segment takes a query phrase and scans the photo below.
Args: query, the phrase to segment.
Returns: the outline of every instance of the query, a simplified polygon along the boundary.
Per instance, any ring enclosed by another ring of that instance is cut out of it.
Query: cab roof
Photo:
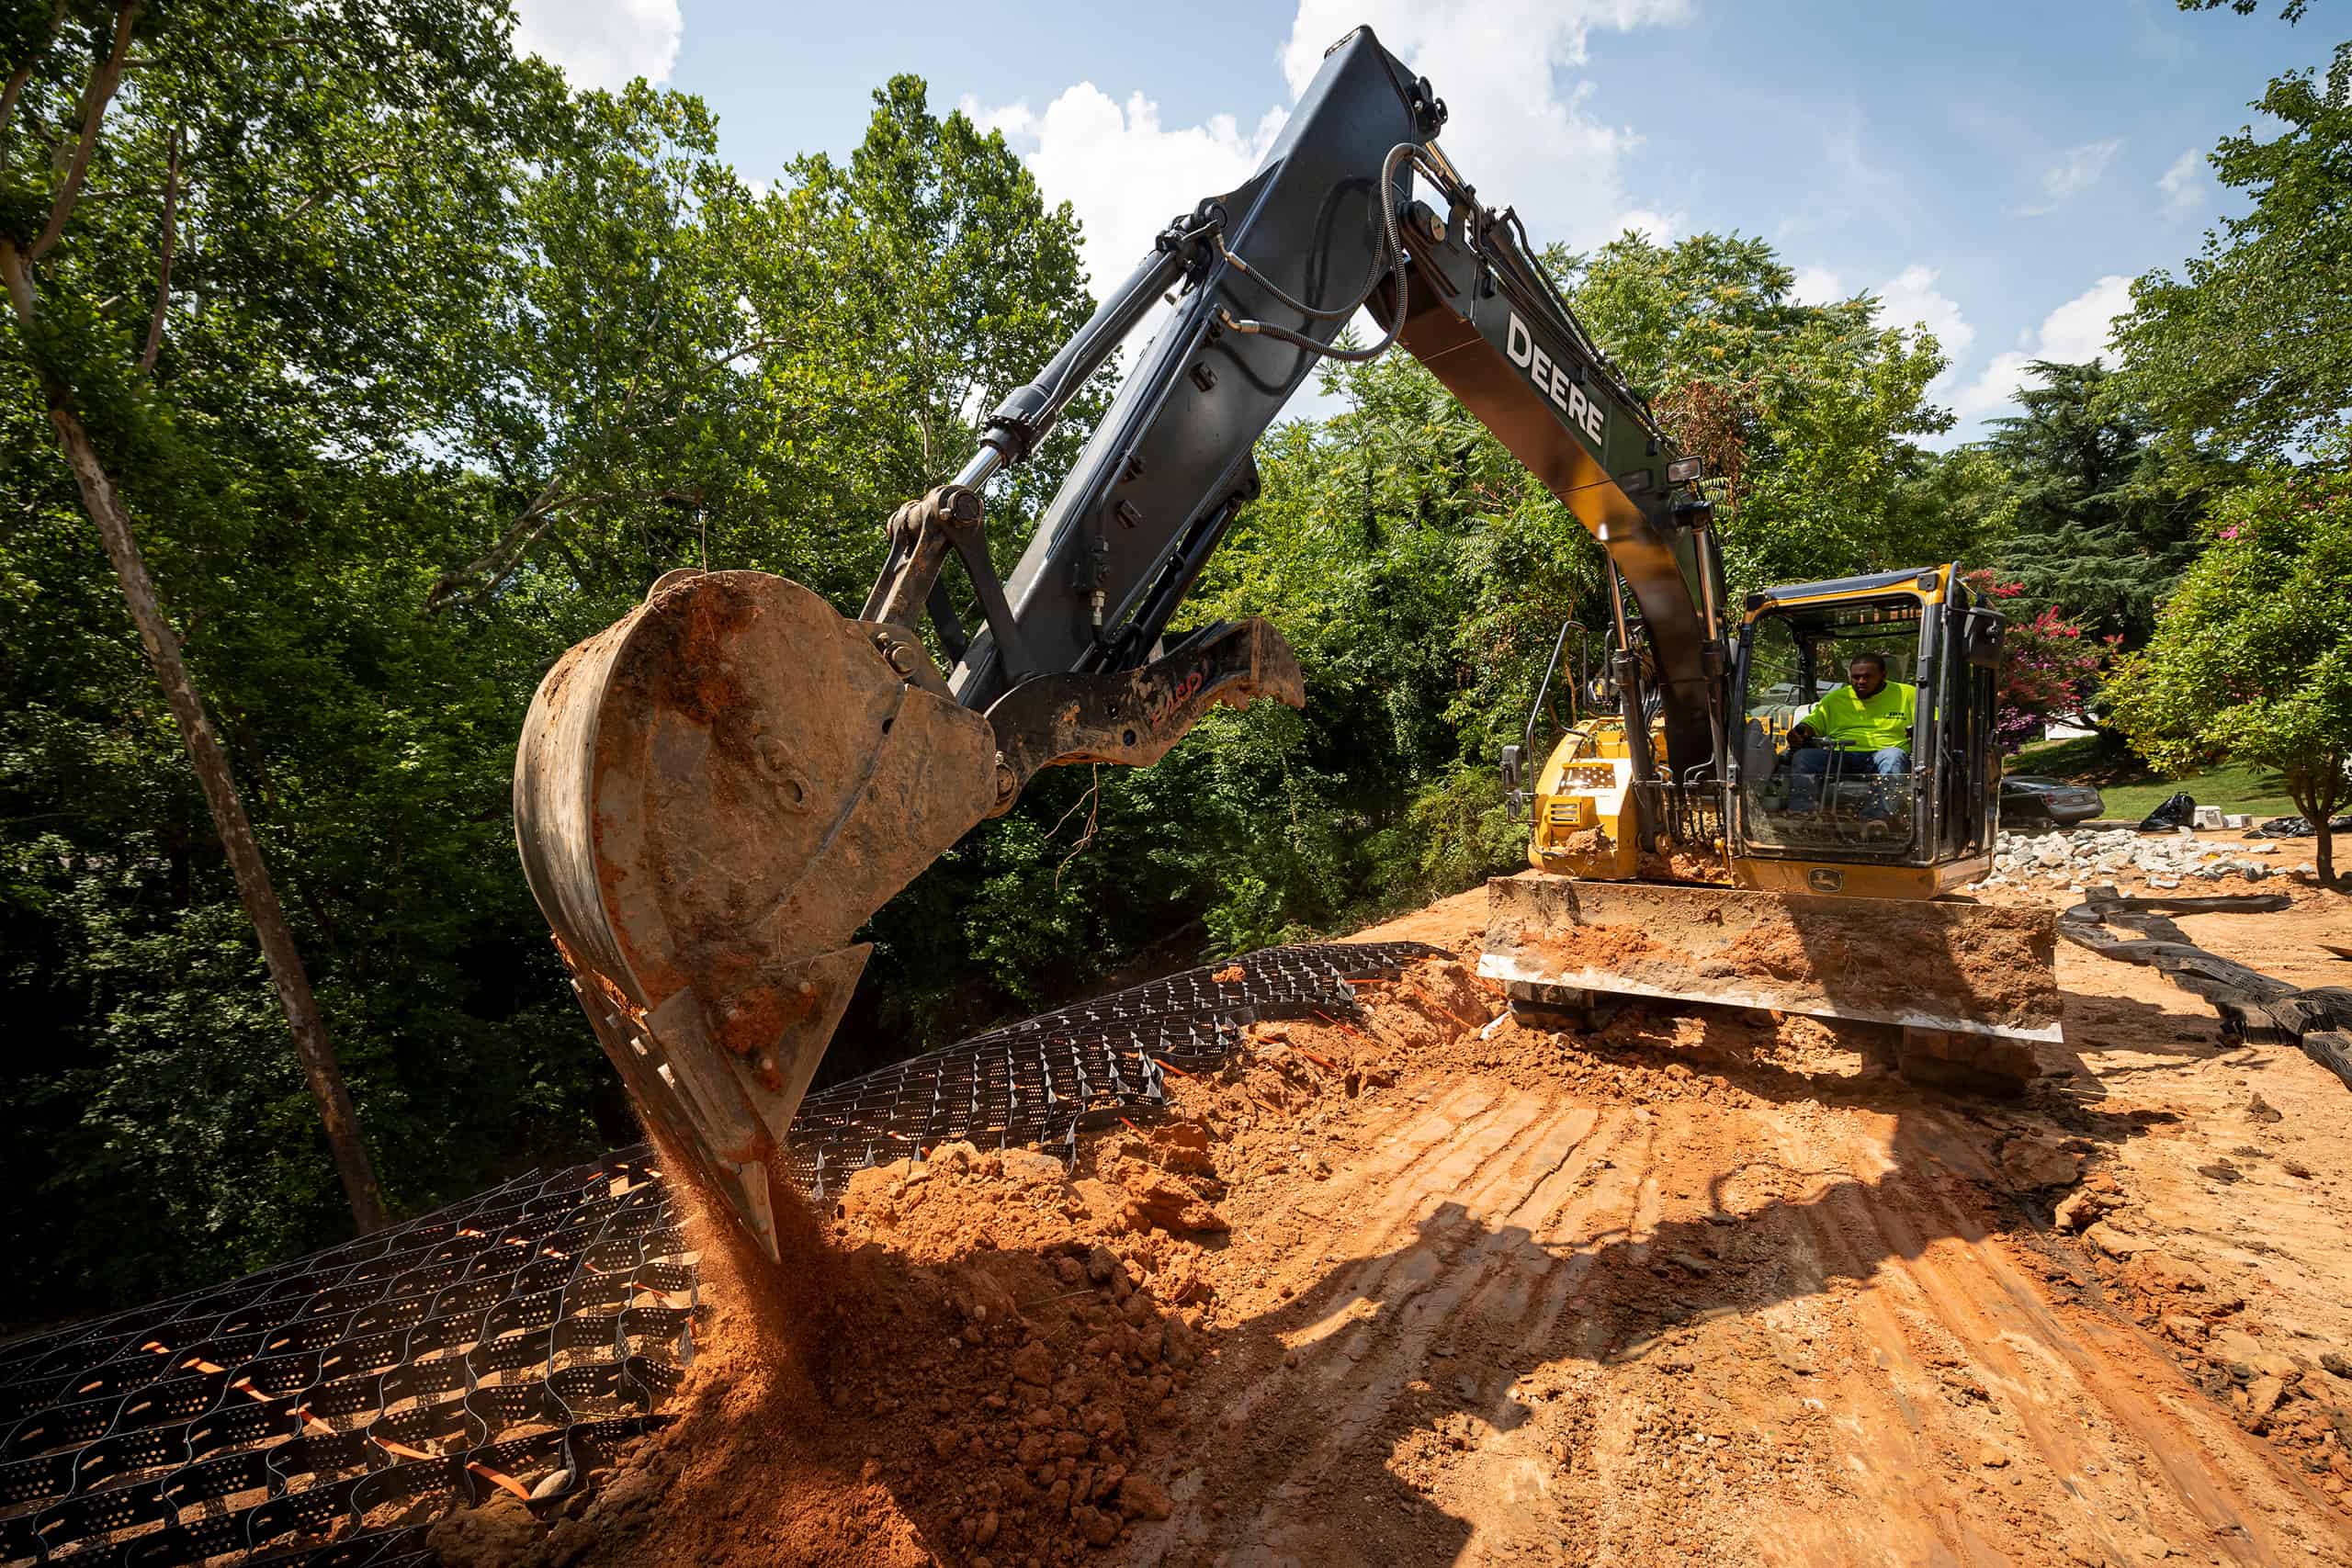
[[[1881,591],[1916,587],[1920,577],[1939,574],[1944,569],[1939,565],[1890,570],[1801,584],[1790,584],[1750,593],[1746,600],[1746,609],[1751,615],[1772,604],[1799,601],[1809,601],[1831,595],[1863,595]]]

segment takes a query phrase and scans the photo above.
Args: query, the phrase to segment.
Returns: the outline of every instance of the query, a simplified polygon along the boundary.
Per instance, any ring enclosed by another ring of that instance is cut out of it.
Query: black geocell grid
[[[568,1471],[537,1507],[565,1497],[611,1446],[668,1419],[657,1411],[691,1362],[695,1259],[649,1149],[641,1146],[551,1175],[535,1174],[383,1233],[227,1284],[0,1348],[0,1562],[152,1567],[265,1560],[319,1568],[409,1568],[432,1562],[424,1532],[449,1508],[486,1502],[503,1480],[525,1487]],[[1390,977],[1439,949],[1410,943],[1291,945],[1243,955],[1238,981],[1198,968],[987,1033],[808,1096],[792,1129],[792,1177],[820,1199],[854,1169],[963,1138],[988,1147],[1074,1145],[1087,1120],[1165,1102],[1163,1068],[1214,1069],[1251,1021],[1357,1014],[1351,980]]]
[[[795,1118],[788,1141],[789,1174],[797,1186],[820,1201],[834,1193],[851,1171],[962,1140],[989,1151],[1035,1145],[1073,1156],[1080,1125],[1136,1106],[1157,1106],[1166,1100],[1163,1066],[1191,1072],[1220,1065],[1250,1021],[1312,1017],[1352,1018],[1359,1009],[1350,981],[1394,976],[1419,958],[1447,955],[1424,942],[1295,944],[1261,950],[1236,959],[1239,979],[1216,980],[1227,968],[1197,968],[982,1034],[806,1096]]]
[[[667,1418],[651,1414],[684,1375],[697,1280],[688,1241],[644,1147],[548,1176],[537,1173],[408,1224],[232,1283],[0,1348],[0,1561],[162,1566],[255,1558],[377,1568],[431,1562],[424,1529],[449,1507],[485,1502],[502,1476],[522,1486],[567,1470],[576,1486],[596,1452]]]

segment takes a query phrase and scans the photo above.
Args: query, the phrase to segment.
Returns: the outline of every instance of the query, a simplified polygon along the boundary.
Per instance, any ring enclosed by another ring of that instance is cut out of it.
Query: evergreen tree
[[[1996,420],[1984,448],[2007,469],[2006,536],[1995,549],[1996,564],[2024,585],[2030,604],[2063,607],[2094,633],[2122,636],[2128,647],[2143,644],[2153,631],[2155,607],[2196,556],[2201,503],[2175,460],[2154,444],[2155,426],[2116,391],[2111,374],[2096,360],[2088,364],[2035,363],[2030,369],[2042,382],[2018,393],[2025,412]]]

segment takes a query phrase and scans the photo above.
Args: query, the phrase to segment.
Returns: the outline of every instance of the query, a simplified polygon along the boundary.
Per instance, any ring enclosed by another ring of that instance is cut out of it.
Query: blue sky
[[[800,151],[846,152],[863,134],[872,87],[899,70],[923,74],[939,107],[960,104],[1008,134],[1052,198],[1069,200],[1085,224],[1096,276],[1123,274],[1161,220],[1251,169],[1325,45],[1361,21],[1434,82],[1453,113],[1442,142],[1487,198],[1516,205],[1537,238],[1590,245],[1629,225],[1668,235],[1730,230],[1770,238],[1812,299],[1873,291],[1894,321],[1932,329],[1955,363],[1934,394],[1961,415],[1958,439],[2006,410],[2026,358],[2098,354],[2132,276],[2191,254],[2222,207],[2202,155],[2254,117],[2249,103],[2285,67],[2322,64],[2334,42],[2324,11],[2290,28],[2267,2],[2256,16],[2177,12],[2168,0],[2042,0],[2042,4],[1763,3],[1759,0],[1312,0],[1121,9],[1077,3],[780,5],[738,0],[523,0],[517,46],[548,55],[582,85],[610,85],[637,73],[701,96],[720,117],[722,150],[747,178],[768,179]]]

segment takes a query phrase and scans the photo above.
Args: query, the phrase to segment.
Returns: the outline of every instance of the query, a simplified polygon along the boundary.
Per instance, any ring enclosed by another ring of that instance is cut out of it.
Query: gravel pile
[[[2177,888],[2192,880],[2217,881],[2233,874],[2258,882],[2293,868],[2278,863],[2277,844],[2201,840],[2188,829],[2146,833],[2128,829],[2078,829],[2036,834],[1999,833],[1992,874],[1973,886],[1981,887],[2044,885],[2076,888],[2090,883],[2141,880],[2156,889]]]

